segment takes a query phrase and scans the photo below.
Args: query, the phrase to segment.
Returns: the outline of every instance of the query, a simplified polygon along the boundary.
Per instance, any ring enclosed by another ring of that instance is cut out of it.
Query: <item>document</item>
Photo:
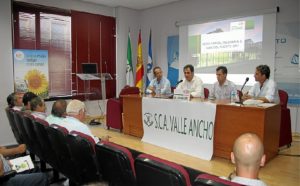
[[[30,156],[28,155],[26,156],[20,157],[13,159],[9,160],[9,161],[12,166],[11,168],[17,172],[17,173],[32,169],[34,168],[34,165],[32,161]]]

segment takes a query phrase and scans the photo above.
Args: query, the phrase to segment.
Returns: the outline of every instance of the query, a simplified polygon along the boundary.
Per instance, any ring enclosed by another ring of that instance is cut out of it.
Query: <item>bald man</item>
[[[60,100],[55,101],[52,106],[51,114],[48,117],[47,115],[46,121],[50,124],[54,124],[61,123],[64,118],[65,118],[67,114],[66,113],[67,102],[64,100],[60,99]]]
[[[250,133],[246,133],[238,137],[235,142],[233,148],[233,152],[231,152],[231,157],[232,163],[236,164],[236,176],[232,178],[232,182],[240,183],[240,184],[252,186],[267,186],[264,182],[258,179],[259,171],[260,167],[264,166],[265,162],[265,158],[264,149],[263,145],[260,139],[256,134]]]

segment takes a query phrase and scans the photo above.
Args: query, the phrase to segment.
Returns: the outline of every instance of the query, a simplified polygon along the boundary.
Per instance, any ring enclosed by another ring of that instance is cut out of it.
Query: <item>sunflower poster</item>
[[[33,50],[13,49],[14,69],[14,79],[15,91],[21,92],[25,92],[29,91],[34,93],[43,98],[49,97],[48,96],[49,77],[48,72],[48,50]]]

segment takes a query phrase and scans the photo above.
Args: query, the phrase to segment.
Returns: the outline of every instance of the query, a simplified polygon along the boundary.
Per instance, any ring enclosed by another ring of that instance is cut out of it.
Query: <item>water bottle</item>
[[[160,95],[161,93],[161,91],[160,86],[157,86],[156,91],[156,95]]]
[[[236,100],[236,91],[232,90],[234,91],[231,91],[231,94],[230,99],[231,103],[234,103]]]

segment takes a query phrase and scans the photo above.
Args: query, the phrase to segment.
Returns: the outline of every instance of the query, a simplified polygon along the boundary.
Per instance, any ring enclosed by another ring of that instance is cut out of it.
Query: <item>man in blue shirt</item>
[[[154,93],[158,95],[161,94],[169,94],[171,93],[171,89],[170,82],[168,79],[163,76],[163,73],[160,67],[156,67],[153,69],[153,73],[155,78],[152,80],[147,88],[146,92],[149,93]]]
[[[237,90],[235,84],[227,79],[227,68],[224,66],[218,66],[216,70],[217,82],[214,83],[212,88],[210,91],[210,97],[218,99],[230,99],[231,93],[232,91],[237,92]]]

